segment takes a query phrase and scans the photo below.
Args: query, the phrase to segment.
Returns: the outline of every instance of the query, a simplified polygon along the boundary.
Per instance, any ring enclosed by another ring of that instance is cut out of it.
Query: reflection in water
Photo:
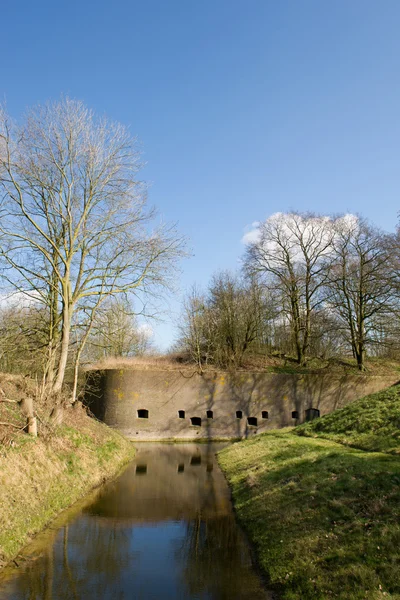
[[[228,487],[214,457],[215,446],[188,444],[171,445],[161,444],[140,444],[135,461],[118,480],[102,488],[97,497],[76,519],[55,531],[53,539],[47,534],[40,552],[19,569],[8,569],[0,579],[0,600],[135,599],[188,599],[209,600],[260,599],[269,597],[252,568],[248,548],[232,514]]]

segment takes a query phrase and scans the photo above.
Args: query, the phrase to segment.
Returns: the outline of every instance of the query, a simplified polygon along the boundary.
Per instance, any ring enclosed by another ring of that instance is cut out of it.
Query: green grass
[[[337,598],[345,600],[354,600],[387,598],[400,599],[400,460],[396,455],[400,453],[400,386],[396,385],[366,397],[330,414],[289,431],[271,432],[225,449],[220,455],[220,462],[232,486],[236,510],[255,545],[261,566],[273,586],[279,589],[283,600]]]
[[[90,492],[95,487],[116,475],[127,462],[133,458],[135,451],[132,444],[115,431],[86,416],[82,416],[76,425],[61,425],[50,439],[33,438],[22,434],[17,438],[17,443],[0,457],[0,568],[13,558],[30,539],[34,535],[45,527],[54,517]]]
[[[272,586],[280,590],[282,599],[323,600],[330,598],[353,600],[389,598],[400,599],[400,464],[398,458],[387,454],[367,452],[344,447],[327,440],[299,437],[287,432],[271,432],[231,446],[219,453],[219,459],[231,485],[238,517],[254,543],[260,564]]]
[[[69,439],[73,444],[75,448],[79,448],[82,446],[89,448],[95,448],[95,444],[92,438],[88,434],[84,433],[73,427],[64,424],[59,427],[58,432],[65,438]]]
[[[292,433],[302,436],[325,438],[347,445],[369,451],[377,451],[395,454],[400,454],[400,385],[396,385],[387,389],[365,397],[347,406],[321,418],[297,427]]]
[[[103,465],[112,459],[112,457],[118,449],[118,444],[116,439],[110,440],[101,445],[97,446],[96,451],[97,457],[100,464]]]

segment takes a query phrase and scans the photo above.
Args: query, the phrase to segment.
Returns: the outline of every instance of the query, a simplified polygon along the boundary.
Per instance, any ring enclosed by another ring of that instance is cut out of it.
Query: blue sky
[[[74,1],[17,0],[2,4],[0,47],[0,95],[17,118],[27,106],[66,95],[83,100],[91,108],[127,125],[140,140],[146,164],[141,176],[151,184],[149,199],[167,221],[176,221],[181,232],[188,236],[193,256],[182,264],[180,291],[170,301],[166,323],[155,325],[155,342],[164,349],[174,338],[174,328],[179,312],[179,296],[195,282],[205,286],[215,270],[236,268],[244,248],[240,241],[247,227],[277,211],[360,212],[381,227],[393,231],[397,221],[400,174],[400,3],[396,0],[220,0]]]

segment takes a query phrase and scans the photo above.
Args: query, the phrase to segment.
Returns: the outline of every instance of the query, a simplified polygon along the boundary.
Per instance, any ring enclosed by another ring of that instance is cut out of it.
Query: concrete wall
[[[393,384],[399,379],[395,376],[381,376],[318,374],[299,375],[252,372],[241,372],[234,374],[215,372],[202,375],[171,371],[107,370],[89,374],[90,379],[97,377],[97,391],[86,398],[93,413],[107,424],[133,439],[140,440],[154,440],[171,438],[184,439],[201,439],[245,437],[271,429],[299,424],[305,420],[305,411],[309,408],[317,408],[322,416],[363,396],[380,390]],[[138,410],[148,410],[149,418],[138,418]],[[191,425],[190,417],[201,418],[201,426]],[[248,423],[248,416],[258,419],[256,427]],[[185,418],[179,418],[178,411],[185,411]],[[207,418],[207,411],[213,411],[213,418]],[[242,418],[236,418],[236,411],[242,411]],[[262,411],[268,411],[268,418],[263,418]],[[293,418],[292,412],[297,410],[298,418]]]

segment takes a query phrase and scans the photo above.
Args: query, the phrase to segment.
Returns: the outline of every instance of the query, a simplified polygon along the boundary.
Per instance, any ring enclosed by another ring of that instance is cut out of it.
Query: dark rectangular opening
[[[177,472],[179,473],[183,473],[184,471],[184,464],[182,463],[178,465],[178,467]]]
[[[135,473],[137,475],[143,475],[147,473],[147,464],[139,464],[135,466],[137,467],[136,468]]]
[[[137,417],[139,418],[148,419],[149,417],[149,411],[146,409],[141,409],[137,410]]]
[[[190,417],[191,425],[196,426],[201,426],[201,418],[199,417]]]
[[[242,419],[243,415],[243,412],[241,410],[237,410],[236,413],[236,418],[238,419]]]
[[[319,409],[311,408],[310,408],[305,411],[306,422],[307,421],[311,421],[315,419],[320,417],[320,413]]]
[[[207,463],[206,471],[208,472],[212,472],[213,470],[213,463]]]
[[[191,457],[190,465],[194,466],[198,466],[201,465],[201,456],[197,455],[195,455]]]
[[[185,411],[183,410],[178,410],[178,416],[180,419],[184,419],[185,417]]]
[[[292,411],[292,418],[294,419],[298,419],[299,415],[298,411]]]
[[[257,426],[257,418],[255,417],[248,417],[247,419],[248,425],[255,426]]]
[[[268,419],[269,417],[268,411],[262,411],[262,418],[264,419]]]
[[[213,411],[211,410],[207,410],[207,413],[206,414],[208,419],[213,419]]]

